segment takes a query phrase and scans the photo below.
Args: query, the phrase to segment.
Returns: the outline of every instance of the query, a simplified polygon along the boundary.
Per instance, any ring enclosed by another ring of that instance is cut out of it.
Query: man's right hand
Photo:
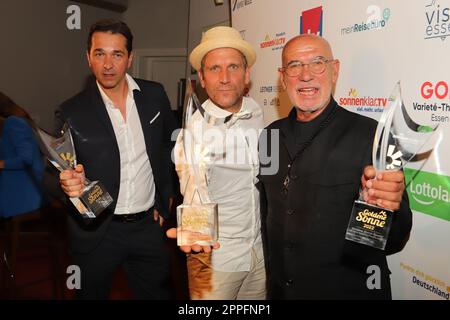
[[[84,182],[85,178],[83,165],[79,164],[72,170],[65,170],[60,173],[60,183],[61,187],[65,194],[71,197],[78,197],[81,195],[84,188]]]
[[[212,249],[217,249],[220,247],[219,243],[215,242],[212,246],[203,246],[199,245],[185,246],[180,246],[180,250],[186,253],[197,252],[203,252],[207,253],[211,252]],[[176,239],[177,237],[177,229],[175,228],[171,228],[166,231],[167,238],[171,238]]]

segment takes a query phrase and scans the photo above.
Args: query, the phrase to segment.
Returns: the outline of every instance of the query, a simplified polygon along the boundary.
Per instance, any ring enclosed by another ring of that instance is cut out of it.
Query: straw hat
[[[241,52],[246,58],[248,66],[252,66],[256,59],[256,53],[250,44],[242,39],[241,34],[235,29],[230,27],[220,26],[209,29],[203,35],[200,44],[193,49],[189,57],[189,60],[194,69],[198,71],[201,67],[201,62],[204,56],[210,51],[220,48],[234,48]]]

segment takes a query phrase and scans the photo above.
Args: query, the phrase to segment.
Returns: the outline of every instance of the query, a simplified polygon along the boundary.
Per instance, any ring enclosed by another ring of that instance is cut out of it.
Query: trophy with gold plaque
[[[75,150],[71,133],[68,124],[64,124],[62,131],[62,135],[59,137],[55,137],[38,128],[37,130],[41,143],[45,148],[44,152],[45,152],[49,161],[60,171],[72,169],[76,166],[77,163]],[[81,215],[85,218],[95,218],[114,201],[100,181],[90,181],[85,177],[83,194],[79,197],[71,197],[70,199]]]
[[[195,111],[202,108],[193,90],[190,79],[187,82],[185,105],[183,119],[183,128],[180,134],[183,151],[183,161],[189,175],[184,194],[183,204],[177,207],[177,243],[179,246],[186,245],[212,245],[217,241],[218,235],[218,207],[217,203],[212,202],[209,196],[207,183],[205,175],[205,164],[201,157],[201,146],[196,146],[191,130],[191,118]]]
[[[383,112],[377,126],[373,144],[372,155],[373,166],[377,172],[381,172],[389,170],[400,170],[410,161],[418,155],[419,150],[423,156],[432,152],[429,150],[426,151],[422,150],[426,143],[434,134],[437,131],[438,125],[432,127],[428,126],[420,125],[413,121],[408,114],[402,99],[400,85],[398,81],[389,99],[387,106]],[[348,240],[371,246],[379,249],[384,250],[388,237],[394,213],[394,212],[380,207],[369,204],[363,201],[363,194],[361,191],[359,200],[355,201],[345,237]]]

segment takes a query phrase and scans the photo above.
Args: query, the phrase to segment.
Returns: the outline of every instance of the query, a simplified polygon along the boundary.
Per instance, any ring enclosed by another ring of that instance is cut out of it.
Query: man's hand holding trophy
[[[42,148],[48,159],[59,171],[70,170],[80,173],[82,166],[78,165],[72,137],[69,125],[65,124],[62,130],[62,135],[59,137],[54,137],[41,129],[37,129],[38,136],[40,140]],[[84,171],[82,171],[83,178],[82,179],[84,186],[82,193],[77,197],[70,197],[71,201],[83,218],[95,218],[114,201],[100,181],[89,181],[84,175]]]
[[[408,114],[402,99],[400,85],[398,81],[389,99],[388,104],[380,118],[375,134],[372,152],[372,162],[377,176],[382,177],[384,172],[389,171],[399,172],[399,175],[389,175],[393,180],[398,176],[404,178],[400,171],[404,166],[421,152],[422,155],[431,153],[431,150],[423,150],[426,143],[437,131],[438,126],[428,126],[420,125],[413,121]],[[386,245],[391,225],[395,212],[385,207],[380,207],[367,190],[363,189],[360,193],[360,197],[354,204],[346,234],[345,239],[367,245],[384,250]],[[377,183],[372,181],[365,181],[364,174],[362,180],[362,185]],[[372,172],[366,175],[373,175]]]

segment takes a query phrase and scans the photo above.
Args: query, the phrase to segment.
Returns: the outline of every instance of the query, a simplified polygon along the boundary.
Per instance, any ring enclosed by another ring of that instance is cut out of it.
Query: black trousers
[[[165,245],[165,237],[159,223],[153,219],[153,214],[148,214],[139,221],[125,223],[113,220],[108,227],[103,238],[98,247],[86,254],[73,253],[74,263],[80,267],[81,275],[81,287],[77,292],[77,299],[108,299],[114,274],[121,265],[124,269],[128,282],[135,299],[171,299],[172,295],[170,287],[170,256]]]

